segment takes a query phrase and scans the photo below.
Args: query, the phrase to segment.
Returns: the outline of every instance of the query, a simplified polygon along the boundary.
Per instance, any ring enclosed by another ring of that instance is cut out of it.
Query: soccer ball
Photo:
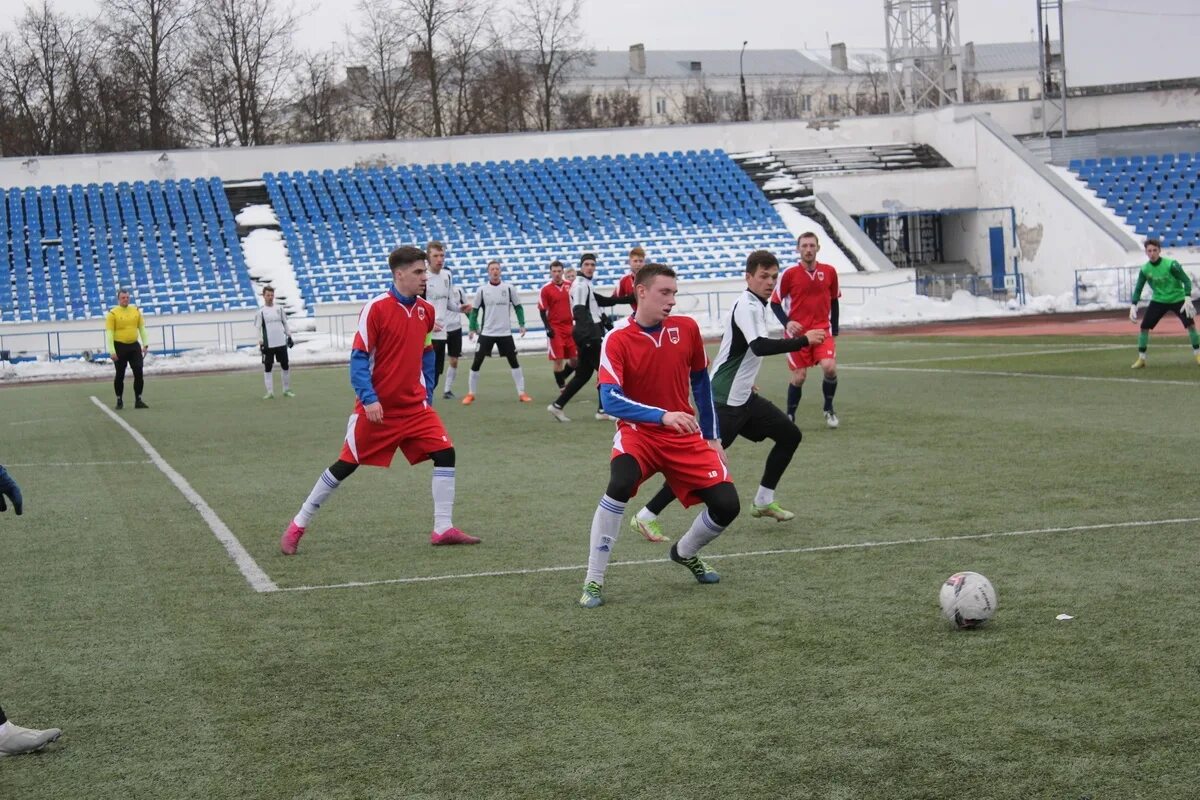
[[[953,574],[943,584],[940,591],[940,604],[943,615],[959,629],[969,629],[978,627],[994,616],[998,607],[998,598],[995,590],[989,580],[981,574],[967,571]]]

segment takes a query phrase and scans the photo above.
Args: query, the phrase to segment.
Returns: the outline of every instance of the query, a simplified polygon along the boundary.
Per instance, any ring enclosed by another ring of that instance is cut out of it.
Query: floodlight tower
[[[1039,73],[1041,89],[1041,113],[1043,137],[1049,137],[1056,126],[1060,128],[1060,137],[1067,138],[1065,43],[1063,20],[1063,0],[1037,0],[1037,23],[1039,51]],[[1058,53],[1053,52],[1055,42],[1051,33],[1057,33]]]
[[[891,110],[911,112],[961,102],[963,95],[958,6],[957,0],[884,0],[886,24],[886,42]]]

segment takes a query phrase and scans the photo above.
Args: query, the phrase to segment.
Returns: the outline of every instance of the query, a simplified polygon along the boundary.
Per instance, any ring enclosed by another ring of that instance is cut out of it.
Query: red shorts
[[[795,370],[815,366],[821,361],[827,359],[836,359],[836,339],[826,329],[826,337],[821,344],[807,347],[800,350],[788,353],[788,362],[790,369]]]
[[[657,472],[661,472],[677,498],[685,508],[701,502],[697,492],[724,482],[733,482],[728,470],[720,455],[698,434],[686,435],[659,433],[660,426],[638,426],[621,422],[614,438],[612,458],[625,454],[633,455],[641,469],[642,477],[634,491],[635,496],[639,486]]]
[[[549,360],[558,360],[573,359],[578,357],[578,350],[572,334],[572,326],[553,326],[554,338],[547,338],[547,350]]]
[[[370,423],[365,414],[355,413],[349,417],[345,442],[340,455],[341,460],[364,465],[389,467],[397,448],[401,449],[410,464],[416,464],[429,458],[432,453],[452,447],[452,443],[438,415],[432,408],[426,407],[407,414],[386,415],[382,423]]]

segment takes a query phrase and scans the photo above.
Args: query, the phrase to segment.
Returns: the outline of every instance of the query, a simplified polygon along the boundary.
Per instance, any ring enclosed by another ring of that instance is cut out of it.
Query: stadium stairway
[[[813,189],[814,177],[912,169],[946,168],[952,165],[935,150],[926,144],[890,144],[881,145],[782,150],[734,156],[734,160],[771,202],[786,202],[821,225],[825,235],[839,247],[858,270],[864,269],[851,248],[847,247],[823,213],[817,209]]]

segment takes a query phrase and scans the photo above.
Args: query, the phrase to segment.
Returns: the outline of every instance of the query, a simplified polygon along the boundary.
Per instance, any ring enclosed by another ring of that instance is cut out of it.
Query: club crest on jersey
[[[680,334],[678,328],[673,327],[666,330],[669,339],[672,344],[678,344],[680,340]]]
[[[419,306],[417,308],[418,314],[420,319],[425,320],[425,312],[423,307]]]

